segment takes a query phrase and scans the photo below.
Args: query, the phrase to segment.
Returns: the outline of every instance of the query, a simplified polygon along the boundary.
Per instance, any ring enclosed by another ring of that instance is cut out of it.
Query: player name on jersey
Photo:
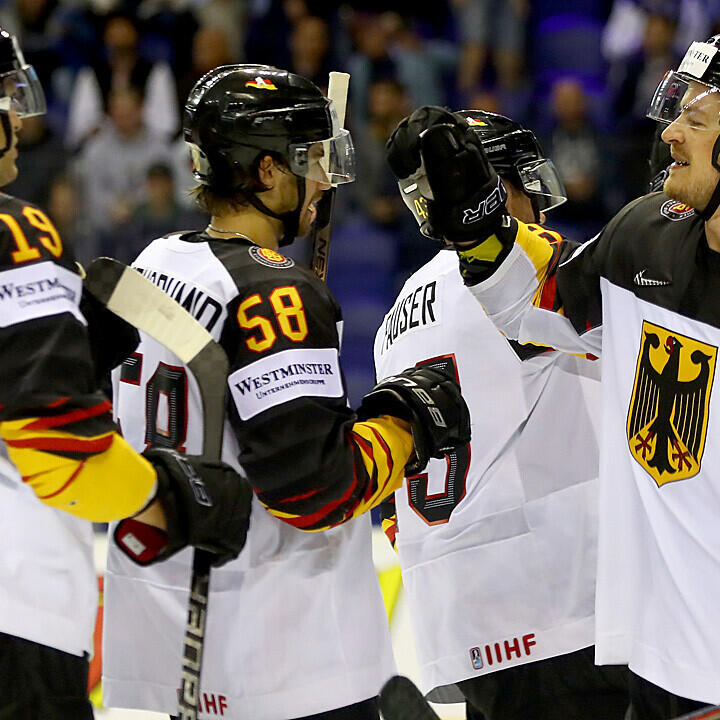
[[[438,317],[436,305],[437,287],[437,282],[434,280],[426,284],[419,286],[399,299],[392,310],[387,314],[383,325],[384,333],[384,339],[381,349],[381,353],[385,353],[401,335],[412,329],[434,325]]]
[[[162,273],[155,270],[133,266],[139,272],[173,298],[210,332],[222,316],[223,305],[197,286],[176,278],[166,273]]]

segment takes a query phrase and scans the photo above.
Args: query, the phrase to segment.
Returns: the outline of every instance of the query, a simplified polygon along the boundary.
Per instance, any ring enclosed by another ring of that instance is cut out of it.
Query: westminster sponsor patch
[[[661,215],[672,221],[676,221],[683,220],[695,214],[695,209],[683,203],[673,200],[668,200],[661,206],[660,211]]]
[[[291,258],[287,258],[278,252],[268,248],[264,248],[256,246],[251,246],[248,251],[253,260],[267,267],[280,268],[288,268],[293,267],[295,263]]]
[[[50,261],[0,272],[0,326],[4,327],[42,317],[68,312],[77,318],[82,324],[87,324],[79,308],[79,302],[82,289],[82,280],[78,275]]]
[[[336,398],[344,396],[344,391],[337,350],[333,348],[318,349],[313,348],[287,350],[263,358],[234,372],[227,380],[241,420],[247,420],[264,411],[291,400],[305,396]]]
[[[716,363],[717,351],[716,347],[657,325],[644,321],[633,389],[627,420],[627,437],[631,454],[660,487],[667,483],[692,477],[699,472],[705,446],[708,420],[708,410]]]

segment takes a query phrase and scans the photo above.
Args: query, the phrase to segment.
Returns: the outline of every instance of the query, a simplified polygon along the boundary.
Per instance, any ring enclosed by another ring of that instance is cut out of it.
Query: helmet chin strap
[[[701,211],[697,211],[701,218],[708,222],[720,205],[720,177],[716,184],[712,195],[706,207]],[[712,164],[714,168],[720,172],[720,165],[718,161],[720,157],[720,133],[715,141],[712,152]]]
[[[538,198],[527,193],[526,194],[530,201],[534,216],[534,222],[538,225],[541,221],[541,212],[539,208]]]
[[[0,111],[0,121],[5,137],[5,141],[4,145],[0,150],[0,158],[2,158],[8,151],[11,147],[12,143],[12,128],[9,113],[7,112]]]
[[[306,195],[306,187],[305,178],[295,175],[298,198],[298,202],[296,206],[293,210],[283,213],[277,213],[268,208],[256,195],[248,195],[248,200],[257,210],[266,215],[278,219],[283,223],[284,233],[279,242],[279,246],[286,246],[292,243],[298,234],[300,218]]]

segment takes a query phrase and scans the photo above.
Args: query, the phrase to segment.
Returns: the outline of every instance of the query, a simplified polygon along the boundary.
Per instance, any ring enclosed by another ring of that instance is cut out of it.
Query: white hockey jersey
[[[212,571],[200,698],[200,717],[263,720],[287,720],[341,707],[375,696],[395,668],[385,610],[371,555],[371,526],[368,514],[325,532],[304,533],[272,516],[255,499],[246,546],[236,560]],[[192,553],[188,549],[158,565],[141,569],[111,546],[105,585],[104,656],[103,681],[105,704],[171,713],[176,712]],[[202,419],[196,383],[177,358],[144,335],[136,353],[116,376],[115,406],[124,435],[134,448],[142,450],[153,433],[179,440],[182,450],[195,455],[202,450]],[[218,340],[227,314],[227,306],[238,292],[235,280],[207,242],[187,242],[173,236],[154,241],[135,261],[163,287],[187,304]],[[222,459],[238,469],[239,441],[226,420]],[[239,393],[234,396],[239,415],[259,413],[259,408],[245,406]],[[187,381],[187,393],[177,390]],[[275,433],[289,432],[276,425]]]
[[[599,401],[599,363],[541,350],[525,361],[484,315],[475,311],[476,301],[460,280],[455,253],[442,251],[408,280],[378,331],[374,345],[378,380],[423,361],[456,373],[472,417],[472,445],[444,460],[431,460],[426,472],[406,480],[406,486],[395,494],[398,525],[397,544],[421,672],[422,690],[432,699],[447,701],[463,699],[451,685],[457,681],[578,650],[593,643],[596,548],[597,445],[595,435]],[[568,448],[567,436],[582,432],[582,441]]]
[[[17,471],[4,456],[4,447],[0,440],[0,545],[3,549],[0,555],[0,632],[19,637],[79,656],[92,653],[94,627],[97,608],[97,583],[93,558],[93,533],[91,524],[40,502],[31,488],[23,483]]]
[[[596,661],[601,664],[628,663],[632,672],[677,695],[712,704],[720,703],[720,628],[714,600],[720,592],[720,536],[715,525],[720,514],[720,446],[717,441],[718,393],[713,391],[720,332],[720,256],[708,248],[703,220],[690,208],[657,192],[631,203],[612,220],[600,235],[571,254],[559,248],[548,254],[519,223],[516,242],[507,258],[489,278],[471,289],[503,331],[539,342],[554,342],[572,352],[603,352],[603,408],[600,480]],[[562,315],[532,305],[538,283],[557,288],[556,296],[549,299]],[[580,435],[571,432],[565,440],[569,448],[580,441]]]

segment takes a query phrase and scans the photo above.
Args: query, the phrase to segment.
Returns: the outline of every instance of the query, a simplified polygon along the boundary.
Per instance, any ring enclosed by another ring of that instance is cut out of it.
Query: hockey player
[[[596,652],[597,663],[629,663],[633,718],[671,718],[708,703],[720,703],[720,630],[714,605],[720,569],[720,540],[715,521],[720,513],[717,434],[713,430],[720,409],[715,391],[717,349],[720,342],[720,305],[716,302],[720,272],[720,35],[691,44],[677,71],[668,71],[652,99],[648,116],[666,125],[662,137],[670,145],[673,162],[662,190],[634,201],[616,215],[596,238],[578,249],[540,244],[526,224],[509,218],[502,203],[488,202],[498,183],[486,158],[470,142],[464,127],[444,121],[428,129],[414,148],[421,151],[434,199],[431,211],[435,225],[458,247],[464,280],[501,330],[512,337],[549,343],[564,350],[604,354]],[[467,173],[476,180],[471,189],[449,181]],[[584,442],[574,434],[569,442]]]
[[[416,362],[456,372],[473,417],[473,442],[442,461],[433,459],[424,473],[410,477],[395,495],[398,523],[397,543],[424,693],[435,702],[468,701],[468,716],[487,720],[623,718],[627,705],[626,670],[596,668],[593,657],[598,463],[596,429],[599,423],[599,365],[539,346],[523,346],[502,337],[484,314],[472,311],[477,303],[457,272],[457,255],[446,248],[408,279],[378,331],[374,348],[378,379]],[[438,112],[468,126],[502,180],[507,208],[546,242],[561,243],[561,236],[540,226],[546,212],[565,201],[564,190],[551,161],[545,158],[533,133],[508,118],[490,112],[466,111],[450,114],[443,110]],[[426,178],[416,173],[399,181],[399,190],[425,235],[435,236],[428,211]],[[405,161],[401,139],[390,144],[390,165],[400,173]],[[569,451],[563,439],[573,432],[582,433],[586,441]],[[418,133],[425,129],[435,110],[412,118]],[[385,527],[394,533],[395,525],[385,519]],[[437,594],[438,585],[450,590]]]
[[[0,718],[36,720],[79,720],[93,717],[87,694],[88,661],[97,605],[97,582],[93,565],[92,526],[87,520],[111,520],[138,513],[137,519],[166,530],[155,530],[157,560],[194,541],[217,551],[219,562],[236,556],[245,542],[251,493],[245,481],[227,466],[190,457],[181,463],[173,450],[136,454],[116,432],[108,402],[97,389],[98,368],[93,360],[84,308],[100,318],[92,304],[80,306],[82,283],[71,253],[43,210],[8,195],[0,196],[0,544]],[[8,184],[17,176],[17,133],[24,117],[45,112],[44,94],[32,67],[26,64],[15,38],[0,28],[0,187]],[[94,357],[103,363],[112,356],[112,335],[106,334]],[[204,482],[213,506],[201,505],[194,496],[192,483]],[[113,331],[122,329],[107,316],[100,323],[112,323]]]
[[[365,398],[357,414],[349,409],[338,358],[341,311],[326,285],[277,251],[279,247],[308,232],[315,217],[315,203],[331,183],[353,180],[353,149],[349,134],[339,128],[333,105],[312,83],[297,75],[262,65],[221,66],[204,76],[191,92],[185,108],[184,133],[192,152],[199,204],[211,218],[203,232],[180,232],[153,241],[133,265],[192,311],[226,350],[231,362],[224,457],[246,474],[257,495],[248,544],[241,557],[212,574],[200,703],[202,716],[278,720],[319,715],[325,720],[362,720],[379,717],[374,696],[394,669],[389,634],[371,556],[369,516],[357,517],[400,487],[407,466],[422,469],[430,458],[469,440],[469,418],[455,380],[429,367],[407,370],[379,385]],[[129,564],[118,552],[110,552],[106,582],[103,699],[109,704],[171,713],[176,706],[189,571],[187,553],[145,571]],[[193,450],[203,435],[197,393],[181,362],[144,335],[136,354],[122,365],[115,405],[128,440],[138,448],[147,442]]]

